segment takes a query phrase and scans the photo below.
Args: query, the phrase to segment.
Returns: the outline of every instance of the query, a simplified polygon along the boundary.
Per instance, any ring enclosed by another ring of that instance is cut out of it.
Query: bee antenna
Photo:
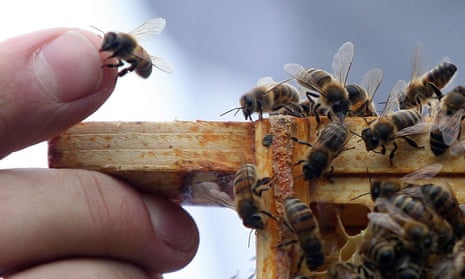
[[[104,31],[100,29],[95,26],[91,25],[88,25],[93,29],[94,29],[103,35],[106,33]]]
[[[371,192],[368,192],[364,193],[350,199],[351,201],[362,197],[366,195],[371,194]],[[368,178],[370,185],[372,185],[372,184],[371,175],[370,177],[368,167],[366,170]]]
[[[250,243],[252,232],[255,230],[251,229],[249,233],[248,240],[248,248],[250,248]]]
[[[236,107],[238,108],[234,108],[227,111],[219,115],[222,116],[231,112],[235,110],[237,111],[235,113],[234,116],[238,114],[236,113],[240,112],[238,111],[244,108],[241,107]]]
[[[350,201],[352,201],[362,197],[370,194],[370,192],[365,192],[367,193],[364,193],[350,199]]]
[[[362,136],[353,131],[349,129],[349,132],[354,135],[360,138],[362,138]]]

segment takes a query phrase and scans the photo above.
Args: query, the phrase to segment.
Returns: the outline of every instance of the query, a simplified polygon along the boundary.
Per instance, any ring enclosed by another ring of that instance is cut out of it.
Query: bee
[[[281,106],[276,107],[275,110],[270,113],[270,115],[290,115],[296,117],[302,117],[300,118],[308,117],[313,115],[313,109],[315,106],[315,102],[309,94],[306,94],[307,99],[298,103],[291,103],[285,104]]]
[[[423,121],[423,118],[421,113],[413,109],[394,111],[394,107],[397,103],[392,92],[401,85],[398,81],[391,92],[382,113],[378,118],[370,123],[368,127],[362,130],[361,137],[365,144],[367,151],[372,151],[376,153],[380,153],[384,155],[386,152],[386,145],[392,145],[393,147],[390,153],[389,158],[391,164],[398,146],[395,140],[398,138],[402,138],[411,146],[418,149],[424,148],[417,145],[415,141],[408,136],[427,133],[430,130],[428,124]],[[381,151],[377,151],[375,150],[381,146]]]
[[[465,249],[464,251],[465,240],[460,240],[455,243],[452,254],[448,255],[446,258],[439,262],[432,268],[431,275],[431,279],[444,279],[442,278],[451,279],[461,279],[465,278]]]
[[[305,260],[307,266],[310,270],[314,270],[324,264],[324,256],[323,251],[324,247],[324,243],[320,233],[319,225],[310,207],[298,199],[290,197],[284,201],[285,210],[285,214],[284,218],[286,223],[298,239],[285,244],[297,243],[304,253],[299,260],[297,267],[299,271],[304,260]]]
[[[382,270],[391,267],[395,264],[396,254],[396,249],[394,245],[389,241],[385,239],[382,235],[378,235],[370,238],[362,242],[359,249],[359,253],[363,260],[363,264],[371,269],[377,269]]]
[[[433,235],[428,226],[416,220],[408,215],[385,198],[380,198],[376,200],[376,212],[372,212],[368,214],[369,221],[368,230],[368,236],[373,233],[375,237],[367,239],[382,239],[382,241],[375,241],[375,246],[384,241],[386,247],[376,253],[387,253],[384,255],[391,256],[386,259],[381,259],[379,255],[376,263],[384,278],[419,278],[414,275],[423,273],[423,266],[427,259],[430,249],[433,247],[434,241]],[[394,253],[394,259],[390,258]]]
[[[118,76],[123,76],[129,72],[135,71],[141,78],[148,78],[152,71],[152,66],[168,73],[174,73],[173,67],[168,62],[161,58],[150,55],[137,41],[148,35],[157,35],[162,32],[166,24],[165,18],[154,18],[147,21],[138,27],[128,33],[120,32],[108,32],[104,34],[103,41],[100,50],[102,52],[110,51],[112,54],[103,61],[114,58],[118,58],[118,62],[114,64],[104,64],[105,67],[119,67],[124,66],[123,60],[131,65],[119,71]]]
[[[240,107],[229,110],[221,114],[222,116],[232,111],[236,110],[236,114],[241,109],[246,120],[248,119],[252,120],[251,114],[255,113],[259,113],[259,120],[263,119],[263,113],[272,111],[288,105],[297,104],[299,101],[299,92],[295,87],[285,82],[276,82],[270,77],[263,77],[257,82],[257,86],[245,94],[240,99]]]
[[[464,152],[461,143],[454,144],[456,140],[460,137],[462,119],[464,118],[465,102],[465,86],[458,86],[443,97],[434,116],[430,134],[430,144],[432,153],[437,156],[444,154],[451,145],[450,153],[455,156]]]
[[[454,76],[458,68],[453,64],[449,62],[443,62],[420,76],[421,65],[420,67],[422,50],[421,46],[418,46],[415,52],[412,64],[412,76],[410,82],[406,85],[404,80],[402,89],[396,94],[401,109],[417,108],[421,113],[422,109],[422,105],[427,104],[434,95],[439,99],[442,97],[441,89],[445,87]]]
[[[427,184],[417,185],[408,187],[403,190],[402,191],[416,199],[421,200],[431,207],[453,227],[457,238],[461,238],[465,232],[465,216],[460,207],[454,192],[452,190],[447,184],[443,185],[429,183]]]
[[[383,73],[381,69],[375,68],[367,72],[363,77],[360,85],[356,84],[352,84],[346,85],[346,89],[349,95],[349,99],[351,104],[351,110],[350,115],[353,116],[367,117],[368,116],[377,116],[376,108],[373,102],[373,98],[383,78]]]
[[[461,129],[461,122],[464,116],[465,106],[465,86],[458,86],[448,93],[442,98],[434,118],[430,133],[430,147],[434,155],[438,156],[443,154],[459,137]]]
[[[285,71],[291,75],[302,86],[319,94],[318,102],[313,109],[318,123],[320,123],[319,115],[318,113],[320,106],[328,110],[327,114],[330,118],[333,114],[342,120],[347,115],[350,109],[350,104],[349,95],[345,87],[348,72],[352,64],[354,53],[354,46],[351,42],[347,42],[342,45],[334,56],[332,65],[334,74],[334,76],[324,70],[313,68],[306,69],[300,65],[291,63],[284,65]]]
[[[204,183],[196,185],[195,189],[196,193],[211,201],[212,201],[219,205],[235,209],[242,221],[244,226],[252,229],[263,230],[265,226],[265,216],[277,220],[273,215],[264,209],[265,207],[262,198],[262,194],[270,189],[271,177],[258,178],[257,171],[255,165],[248,163],[242,165],[235,174],[233,184],[234,200],[230,200],[226,194],[213,187],[208,187],[210,184]]]
[[[390,197],[389,202],[396,207],[412,218],[428,226],[432,230],[435,241],[437,247],[433,247],[438,251],[442,252],[449,250],[450,242],[453,238],[454,234],[451,225],[436,212],[422,201],[414,198],[407,194],[400,192]],[[379,198],[376,201],[376,208],[379,210],[378,202]],[[390,211],[393,211],[391,207]]]
[[[440,172],[442,168],[442,164],[438,163],[434,163],[420,168],[412,172],[405,175],[398,179],[384,180],[380,180],[370,181],[370,192],[372,200],[375,201],[378,197],[382,197],[388,199],[405,187],[409,186],[409,184],[421,179],[429,179],[435,176]]]
[[[369,227],[373,235],[380,235],[389,240],[395,248],[395,251],[399,254],[406,250],[411,251],[419,250],[424,252],[430,250],[433,244],[433,236],[428,226],[413,217],[387,199],[383,198],[377,198],[375,205],[375,212],[368,213],[368,218],[370,222]]]
[[[295,164],[303,164],[303,175],[305,180],[311,180],[320,177],[325,174],[327,179],[332,183],[331,177],[334,171],[334,167],[332,166],[332,162],[340,153],[346,149],[345,146],[349,139],[349,131],[347,125],[339,121],[335,121],[328,124],[319,135],[315,143],[313,144],[299,140],[294,137],[292,139],[297,142],[311,147],[306,160],[301,160]]]

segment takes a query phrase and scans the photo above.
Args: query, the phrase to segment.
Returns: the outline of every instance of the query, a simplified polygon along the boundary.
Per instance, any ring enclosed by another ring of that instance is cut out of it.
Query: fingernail
[[[144,196],[144,202],[149,212],[154,231],[166,245],[176,251],[190,253],[196,250],[198,243],[198,231],[196,226],[192,219],[187,216],[183,218],[180,218],[181,214],[187,214],[181,207],[169,201],[160,199],[154,200],[154,198],[150,196]]]
[[[62,102],[70,102],[91,95],[96,92],[99,87],[103,77],[103,73],[101,67],[101,61],[99,53],[96,47],[83,35],[76,31],[67,31],[44,46],[34,54],[33,62],[35,73],[44,91],[53,98],[57,99]]]

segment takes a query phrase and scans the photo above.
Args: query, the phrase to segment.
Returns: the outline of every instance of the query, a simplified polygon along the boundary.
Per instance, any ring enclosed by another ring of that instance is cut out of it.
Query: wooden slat
[[[237,169],[241,160],[254,162],[254,132],[252,123],[229,122],[207,122],[203,121],[191,122],[176,121],[159,123],[133,122],[98,122],[82,123],[71,128],[64,133],[49,141],[49,165],[53,168],[77,168],[95,170],[117,176],[142,190],[163,195],[172,199],[183,200],[187,198],[188,188],[192,180],[207,180],[224,185],[230,183],[230,177]]]
[[[352,136],[347,146],[355,148],[343,152],[333,163],[335,174],[333,183],[320,179],[311,184],[303,180],[301,166],[294,163],[306,157],[309,147],[290,140],[291,135],[309,142],[315,141],[317,132],[315,120],[282,116],[276,116],[256,122],[209,122],[205,121],[187,122],[182,121],[158,123],[92,122],[79,124],[49,142],[49,156],[50,168],[77,168],[95,170],[119,177],[142,190],[159,194],[184,203],[207,202],[193,198],[192,185],[201,182],[211,182],[230,195],[233,176],[239,165],[245,162],[256,163],[261,176],[273,176],[273,192],[263,195],[269,211],[276,216],[282,216],[284,199],[289,196],[295,196],[310,204],[322,223],[333,229],[325,235],[326,243],[337,245],[334,234],[334,218],[330,208],[339,208],[345,226],[356,231],[362,229],[367,222],[366,214],[373,204],[368,196],[353,200],[352,198],[369,191],[369,179],[400,177],[421,167],[438,162],[444,165],[441,173],[432,180],[450,184],[460,202],[465,202],[465,176],[463,158],[457,158],[447,154],[437,157],[433,156],[429,148],[428,135],[420,136],[414,139],[425,149],[414,149],[401,139],[397,141],[399,145],[391,167],[387,156],[365,151],[364,143],[356,136]],[[290,249],[273,249],[286,239],[282,224],[270,221],[263,232],[257,232],[257,274],[260,279],[288,278],[295,266],[295,256]],[[367,126],[366,120],[361,118],[348,118],[346,122],[351,130],[358,134]],[[263,138],[268,135],[274,135],[271,146],[263,146]]]

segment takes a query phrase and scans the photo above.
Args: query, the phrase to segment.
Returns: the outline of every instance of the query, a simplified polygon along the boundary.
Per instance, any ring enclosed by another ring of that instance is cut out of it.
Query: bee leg
[[[311,145],[310,143],[299,139],[293,136],[292,135],[291,139],[296,142],[300,144],[307,145],[307,146],[312,147],[312,143]]]
[[[270,177],[266,177],[257,181],[255,185],[253,186],[252,190],[254,194],[260,197],[264,191],[270,190],[270,188],[269,183],[271,182],[271,178]],[[264,186],[264,185],[267,187],[262,187],[262,189],[257,190],[260,186]]]
[[[403,136],[402,138],[411,146],[418,149],[424,149],[424,146],[418,146],[418,145],[414,140],[407,136]]]
[[[330,183],[334,183],[334,179],[333,181],[332,177],[334,173],[334,166],[331,166],[330,170],[326,176],[326,178]]]
[[[427,85],[434,93],[437,97],[439,101],[440,100],[441,100],[444,95],[443,95],[441,91],[434,83],[430,82]]]
[[[293,165],[294,166],[296,166],[301,164],[307,161],[305,160],[300,160]]]
[[[279,223],[279,222],[278,218],[273,215],[270,213],[266,211],[262,210],[258,212],[260,212],[260,213],[274,220],[278,223]]]
[[[397,142],[393,142],[393,145],[394,147],[390,153],[389,158],[391,167],[392,165],[393,167],[393,159],[396,151],[398,147],[396,143]]]
[[[104,68],[102,67],[117,68],[122,66],[125,64],[120,60],[118,60],[118,63],[112,64],[101,64],[103,65],[100,67]],[[110,58],[109,56],[108,58]]]
[[[317,129],[318,129],[321,123],[321,120],[319,116],[318,109],[320,106],[319,102],[313,109],[313,112],[315,116],[315,118],[317,122]]]
[[[326,115],[331,122],[332,120],[332,114],[329,110],[328,113]]]
[[[122,70],[118,72],[118,76],[121,77],[125,75],[129,72],[129,69],[127,68],[126,68],[122,69]]]
[[[294,244],[298,243],[298,241],[296,240],[290,240],[292,241],[285,242],[280,244],[274,247],[276,248],[280,248]]]
[[[353,147],[345,147],[341,150],[344,151],[355,149],[355,146],[351,146]]]
[[[384,155],[386,152],[386,147],[383,145],[381,145],[382,149],[381,148],[380,154]],[[397,149],[397,146],[396,147]]]
[[[129,72],[131,72],[135,70],[137,66],[137,62],[130,62],[130,66],[121,70],[118,74],[119,77],[121,77],[128,73]]]

